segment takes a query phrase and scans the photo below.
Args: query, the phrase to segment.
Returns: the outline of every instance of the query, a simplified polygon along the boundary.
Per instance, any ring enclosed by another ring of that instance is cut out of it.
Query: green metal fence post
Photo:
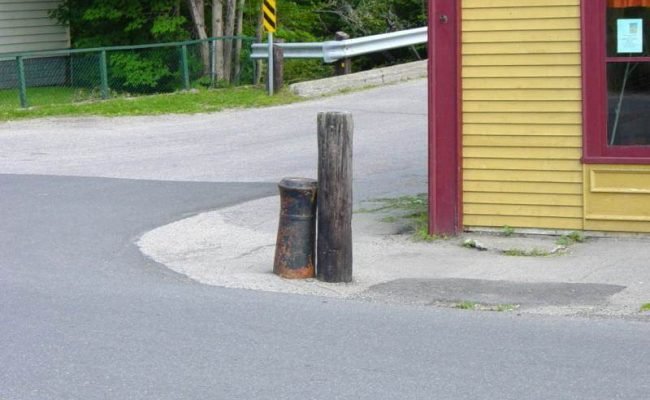
[[[28,106],[27,93],[26,86],[25,71],[23,57],[21,56],[16,56],[17,70],[17,75],[19,87],[19,92],[20,104],[22,108],[27,108]]]
[[[108,75],[107,58],[107,54],[106,49],[100,52],[99,64],[100,72],[100,78],[101,84],[100,91],[102,99],[108,99],[109,97]]]
[[[186,90],[190,90],[190,78],[189,74],[188,55],[187,45],[181,45],[181,65],[183,81],[184,89]]]
[[[209,51],[210,69],[210,87],[213,88],[215,87],[216,79],[216,67],[215,50],[216,40],[214,41],[208,40]]]

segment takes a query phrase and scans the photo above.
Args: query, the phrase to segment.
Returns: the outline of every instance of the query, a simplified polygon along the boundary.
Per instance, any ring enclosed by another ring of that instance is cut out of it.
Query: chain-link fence
[[[147,45],[49,51],[9,54],[0,54],[0,107],[23,107],[97,100],[121,96],[133,96],[158,93],[165,93],[201,87],[212,88],[226,84],[219,79],[217,65],[221,62],[216,55],[216,44],[220,41],[230,48],[234,44],[242,44],[238,60],[233,60],[231,67],[231,78],[227,84],[249,84],[253,82],[255,64],[249,57],[253,39],[246,37],[228,37],[194,41]]]

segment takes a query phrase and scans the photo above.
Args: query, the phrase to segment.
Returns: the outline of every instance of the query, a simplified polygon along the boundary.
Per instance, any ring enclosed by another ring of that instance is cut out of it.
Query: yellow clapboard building
[[[433,231],[444,232],[509,226],[523,230],[629,232],[650,233],[650,42],[650,0],[431,0],[430,40],[430,88],[432,97],[430,138],[433,143],[442,143],[432,150],[431,214]],[[446,78],[457,81],[457,122],[451,134],[446,128],[456,122],[439,114],[452,106],[442,99],[454,94],[441,84]],[[457,58],[457,76],[441,71],[438,62]],[[454,172],[454,165],[458,166],[458,177],[446,183],[457,185],[456,192],[449,195],[443,181]],[[452,151],[458,147],[458,156],[450,163],[442,151]],[[445,135],[457,135],[458,140],[445,149]],[[452,198],[457,198],[457,207],[445,207],[443,203]],[[446,221],[451,213],[457,214],[454,221]]]

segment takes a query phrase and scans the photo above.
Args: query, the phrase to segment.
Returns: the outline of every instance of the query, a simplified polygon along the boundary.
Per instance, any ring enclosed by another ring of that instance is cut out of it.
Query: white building
[[[56,20],[49,17],[49,12],[54,9],[60,4],[60,0],[0,0],[0,54],[42,50],[65,49],[70,47],[70,38],[69,29],[58,24]]]

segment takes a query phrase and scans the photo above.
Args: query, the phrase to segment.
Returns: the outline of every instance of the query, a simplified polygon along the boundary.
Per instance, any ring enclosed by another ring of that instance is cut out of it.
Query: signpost
[[[263,0],[262,10],[263,14],[263,23],[264,29],[268,34],[268,85],[269,95],[274,95],[274,65],[273,42],[273,35],[277,29],[277,17],[276,0]]]

